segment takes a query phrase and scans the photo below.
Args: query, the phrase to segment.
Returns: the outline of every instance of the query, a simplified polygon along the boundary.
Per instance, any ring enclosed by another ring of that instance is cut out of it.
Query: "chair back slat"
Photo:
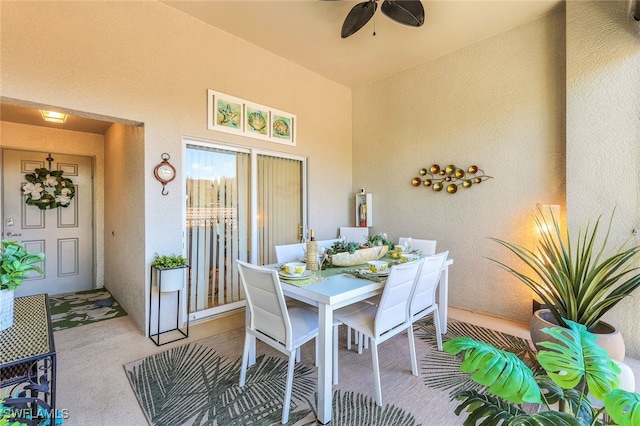
[[[250,320],[247,326],[250,330],[264,334],[283,344],[288,348],[291,346],[291,324],[279,279],[275,270],[257,266],[242,261],[236,260],[240,274],[242,284],[246,295],[247,307],[250,311]]]
[[[294,243],[296,244],[280,245],[275,246],[276,258],[278,263],[282,264],[288,262],[298,261],[300,259],[305,257],[305,243]]]
[[[385,285],[376,314],[374,335],[378,337],[384,333],[396,327],[409,321],[409,302],[413,291],[417,276],[423,263],[423,258],[417,261],[393,266]]]
[[[436,248],[437,240],[428,240],[411,238],[411,250],[418,250],[425,256],[430,256],[436,254]],[[398,244],[403,245],[405,241],[409,239],[409,237],[400,237]]]
[[[435,255],[426,257],[418,278],[412,299],[410,311],[412,316],[435,304],[436,292],[444,264],[448,256],[448,250]]]

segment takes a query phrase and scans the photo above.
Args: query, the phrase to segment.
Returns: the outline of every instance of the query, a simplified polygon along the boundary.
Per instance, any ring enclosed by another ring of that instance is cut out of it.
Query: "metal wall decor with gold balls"
[[[433,164],[429,169],[425,168],[420,168],[419,173],[420,177],[414,177],[410,183],[414,186],[422,186],[429,187],[434,191],[439,192],[446,188],[447,193],[453,194],[458,191],[458,187],[469,188],[493,177],[485,175],[484,171],[480,169],[475,165],[471,165],[465,170],[452,164],[442,168],[437,164]]]

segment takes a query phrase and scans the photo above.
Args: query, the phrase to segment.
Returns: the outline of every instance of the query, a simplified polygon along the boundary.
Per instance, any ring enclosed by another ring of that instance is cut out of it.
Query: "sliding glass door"
[[[196,319],[235,309],[244,305],[244,298],[234,260],[238,259],[260,264],[275,263],[274,245],[292,243],[300,240],[301,230],[305,227],[306,207],[306,160],[268,152],[215,145],[187,140],[185,158],[186,192],[186,237],[187,255],[191,266],[189,280],[190,290],[189,309]]]

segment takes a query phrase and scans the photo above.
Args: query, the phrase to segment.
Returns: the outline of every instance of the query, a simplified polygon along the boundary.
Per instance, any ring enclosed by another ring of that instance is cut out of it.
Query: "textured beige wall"
[[[105,279],[104,260],[104,147],[104,139],[102,135],[48,128],[0,121],[0,147],[27,150],[88,156],[93,158],[94,184],[94,209],[95,257],[96,261],[94,273],[95,282],[93,283],[96,288],[103,287]]]
[[[632,229],[640,227],[640,88],[640,23],[631,21],[627,1],[606,1],[598,2],[568,1],[567,6],[567,220],[571,226],[579,226],[601,214],[608,216],[615,206],[615,222],[611,240],[616,246],[629,239]],[[640,289],[605,316],[607,321],[620,327],[627,347],[627,354],[636,358],[640,356]],[[629,241],[634,244],[640,243],[640,237],[636,236]]]
[[[107,264],[106,269],[119,268],[118,274],[129,273],[136,281],[130,284],[144,289],[148,282],[148,266],[155,252],[181,252],[183,248],[183,228],[182,139],[185,135],[202,139],[310,156],[310,225],[315,228],[319,239],[335,237],[338,227],[348,222],[352,191],[351,178],[351,92],[346,88],[156,2],[48,2],[0,2],[1,78],[0,95],[13,98],[144,123],[144,151],[136,154],[143,157],[131,159],[140,169],[125,172],[143,173],[141,196],[145,207],[134,212],[144,218],[144,251],[124,264]],[[206,92],[208,88],[296,114],[298,118],[298,145],[293,147],[206,130]],[[179,178],[168,186],[169,195],[164,197],[152,171],[163,152],[169,153]],[[144,307],[146,291],[136,291],[130,304],[139,307],[131,313],[139,325],[145,323]],[[145,269],[145,280],[138,279],[140,269]]]
[[[399,74],[354,91],[354,188],[365,187],[374,197],[374,232],[387,232],[392,239],[405,236],[438,240],[438,251],[449,250],[454,263],[450,270],[450,304],[457,307],[528,322],[531,315],[531,297],[527,289],[488,261],[485,257],[508,260],[507,253],[486,237],[498,237],[529,246],[533,243],[533,211],[536,203],[564,203],[564,15],[561,11],[441,57]],[[420,169],[435,164],[453,164],[464,167],[475,164],[494,178],[453,195],[423,187],[413,187],[410,182]]]
[[[105,272],[106,287],[136,321],[140,328],[144,327],[145,313],[148,305],[139,302],[144,301],[148,292],[141,283],[145,282],[146,272],[149,268],[140,260],[145,258],[146,229],[145,224],[145,198],[144,137],[144,128],[117,124],[113,124],[105,134],[105,163],[109,165],[105,171],[105,242],[105,264],[109,266]]]

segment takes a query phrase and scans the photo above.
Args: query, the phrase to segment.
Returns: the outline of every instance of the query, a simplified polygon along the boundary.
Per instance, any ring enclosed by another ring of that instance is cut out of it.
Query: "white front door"
[[[34,252],[45,252],[46,258],[43,267],[45,275],[32,274],[16,291],[16,296],[22,296],[43,293],[55,294],[92,289],[94,284],[93,225],[93,180],[92,161],[90,157],[41,152],[4,149],[2,157],[2,239],[22,241],[28,250]],[[32,173],[38,168],[64,171],[63,176],[72,180],[75,187],[75,196],[67,207],[41,210],[36,206],[26,204],[26,198],[23,194],[22,187],[26,182],[25,175]]]

